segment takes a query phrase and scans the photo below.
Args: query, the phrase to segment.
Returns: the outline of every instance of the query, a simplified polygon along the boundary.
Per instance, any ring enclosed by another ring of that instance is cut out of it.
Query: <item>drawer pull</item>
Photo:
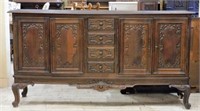
[[[100,51],[99,54],[102,55],[103,55],[103,51]]]
[[[104,67],[101,65],[99,65],[99,69],[102,69]]]
[[[100,37],[99,40],[102,41],[103,39],[103,37]]]
[[[99,26],[103,26],[103,22],[101,22],[100,21]]]

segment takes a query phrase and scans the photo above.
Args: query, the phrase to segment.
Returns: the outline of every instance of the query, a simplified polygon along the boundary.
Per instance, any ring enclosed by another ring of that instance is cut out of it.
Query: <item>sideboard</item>
[[[15,98],[14,102],[12,103],[14,107],[17,107],[20,101],[19,89],[23,89],[22,96],[26,97],[28,89],[26,86],[36,84],[65,84],[74,85],[80,88],[91,88],[100,91],[104,91],[113,88],[121,89],[138,85],[169,85],[169,87],[177,88],[183,95],[183,103],[185,108],[189,109],[191,105],[189,103],[190,90],[189,81],[189,57],[191,34],[191,16],[194,12],[182,11],[112,11],[94,10],[90,11],[84,10],[69,11],[65,10],[45,10],[47,11],[30,9],[30,10],[21,9],[19,10],[10,11],[13,15],[14,37],[14,82],[12,86],[12,90]]]

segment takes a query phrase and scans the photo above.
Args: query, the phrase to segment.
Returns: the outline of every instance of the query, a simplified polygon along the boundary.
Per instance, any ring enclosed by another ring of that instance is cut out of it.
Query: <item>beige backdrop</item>
[[[8,76],[10,72],[10,65],[9,60],[10,56],[9,51],[10,51],[9,40],[9,20],[7,12],[6,14],[8,6],[6,5],[8,2],[8,0],[0,0],[0,87],[7,87],[9,82],[8,83],[9,79],[8,81]]]

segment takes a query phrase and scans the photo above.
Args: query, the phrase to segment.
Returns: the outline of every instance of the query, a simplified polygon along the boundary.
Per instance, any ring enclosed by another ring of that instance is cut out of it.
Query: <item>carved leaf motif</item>
[[[148,26],[144,24],[132,24],[128,23],[130,24],[125,24],[124,27],[125,28],[124,35],[124,67],[127,69],[145,68],[147,67],[147,59],[148,53],[147,48],[148,44],[147,41],[148,33],[147,35],[148,27]]]
[[[114,48],[105,48],[107,49],[101,48],[89,48],[88,51],[88,58],[91,59],[102,59],[100,60],[105,59],[114,59]]]
[[[45,53],[47,50],[47,39],[44,35],[44,27],[43,23],[23,23],[22,26],[22,30],[23,48],[23,66],[26,67],[44,67],[45,65]]]
[[[91,30],[95,31],[98,30],[103,30],[107,31],[110,30],[114,30],[114,20],[112,19],[89,19],[88,22],[88,29]]]
[[[88,37],[88,44],[93,45],[113,45],[114,43],[114,34],[89,34]]]
[[[57,63],[57,67],[62,68],[78,68],[79,64],[78,65],[79,57],[79,53],[77,52],[78,48],[78,24],[57,24],[56,27],[55,47],[55,51],[57,55],[56,56]]]
[[[160,33],[159,40],[159,67],[162,68],[179,68],[180,66],[181,47],[181,41],[182,29],[182,25],[177,23],[175,24],[163,24],[165,23],[159,25],[160,28],[159,33]]]
[[[114,71],[114,63],[107,63],[109,62],[105,63],[94,63],[90,62],[89,64],[88,62],[88,72],[104,73],[113,73]]]

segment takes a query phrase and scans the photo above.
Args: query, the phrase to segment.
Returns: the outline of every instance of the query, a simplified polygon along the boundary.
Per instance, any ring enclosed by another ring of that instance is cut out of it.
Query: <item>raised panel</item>
[[[81,70],[83,69],[82,66],[82,42],[82,19],[75,19],[77,18],[71,19],[61,19],[57,18],[55,19],[51,19],[51,25],[52,29],[51,31],[52,53],[52,72],[55,73],[59,72],[63,72],[63,74],[80,74],[84,71]]]
[[[120,73],[125,74],[146,74],[150,73],[150,69],[151,53],[151,37],[152,33],[151,29],[152,25],[152,20],[150,19],[142,19],[142,17],[139,21],[139,19],[128,19],[122,20],[121,25],[121,36],[122,40],[120,60],[120,66],[121,68]]]
[[[105,60],[114,60],[114,53],[115,55],[114,51],[114,47],[89,47],[88,50],[88,59],[91,60],[102,60],[100,61]]]
[[[114,19],[88,19],[88,29],[91,31],[113,31],[114,29]]]
[[[186,55],[188,48],[186,43],[187,23],[187,19],[181,18],[179,19],[159,20],[156,21],[156,26],[155,45],[155,71],[157,71],[153,73],[160,74],[182,74],[186,73],[186,66],[187,58],[186,60],[187,55]]]
[[[49,70],[49,47],[48,24],[48,19],[46,18],[18,18],[18,36],[18,53],[16,50],[16,52],[18,56],[18,62],[17,60],[18,68],[19,72],[28,72],[33,71],[44,72],[48,72]]]
[[[91,45],[114,45],[114,33],[88,33],[88,44]]]
[[[91,73],[114,73],[114,62],[88,62],[88,72]]]

